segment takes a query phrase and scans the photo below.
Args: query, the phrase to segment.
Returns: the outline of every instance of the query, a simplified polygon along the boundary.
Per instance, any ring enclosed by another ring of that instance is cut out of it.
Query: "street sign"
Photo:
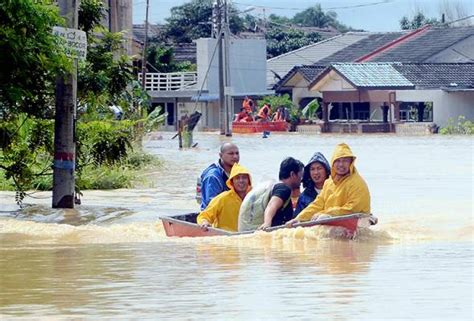
[[[66,54],[70,57],[75,58],[82,60],[86,60],[87,46],[87,37],[85,32],[77,29],[67,28],[56,26],[53,29],[53,34],[60,37],[64,39],[65,43],[66,50]]]

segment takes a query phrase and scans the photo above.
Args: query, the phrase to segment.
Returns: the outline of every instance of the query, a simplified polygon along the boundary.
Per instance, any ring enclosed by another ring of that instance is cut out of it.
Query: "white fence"
[[[178,72],[174,73],[145,73],[145,91],[165,91],[184,90],[195,89],[197,82],[197,72]],[[139,81],[142,82],[142,74],[139,74]]]

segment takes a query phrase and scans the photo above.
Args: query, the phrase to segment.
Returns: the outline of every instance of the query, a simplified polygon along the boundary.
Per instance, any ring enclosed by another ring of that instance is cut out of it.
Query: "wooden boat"
[[[217,228],[210,227],[204,230],[196,223],[196,220],[198,213],[192,213],[173,216],[163,217],[161,219],[167,236],[184,237],[196,237],[217,236],[228,235],[226,236],[239,235],[252,233],[255,231],[239,232],[232,232]],[[296,224],[290,228],[303,227],[309,227],[317,225],[336,226],[345,228],[345,237],[352,238],[356,235],[358,224],[361,219],[367,219],[372,216],[365,214],[351,214],[349,215],[338,216],[312,221],[304,222]],[[287,228],[285,225],[268,228],[266,231],[270,232],[278,229]]]
[[[233,133],[254,133],[268,131],[268,132],[277,131],[288,131],[288,123],[285,121],[253,121],[251,122],[232,122],[232,129]]]

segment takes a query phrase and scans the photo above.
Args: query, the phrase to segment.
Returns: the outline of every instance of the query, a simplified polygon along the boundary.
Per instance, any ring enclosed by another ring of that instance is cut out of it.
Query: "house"
[[[196,40],[197,72],[165,73],[146,73],[145,88],[150,95],[153,106],[162,106],[168,114],[166,129],[175,130],[179,119],[196,111],[202,114],[201,119],[197,126],[197,130],[214,130],[220,128],[219,83],[219,74],[217,48],[217,40],[213,38],[203,38]],[[224,90],[229,97],[230,111],[231,116],[238,112],[246,95],[255,98],[274,93],[266,89],[266,43],[264,39],[229,39],[228,64],[229,83]]]
[[[297,66],[307,65],[328,65],[319,63],[327,58],[329,62],[343,62],[352,61],[369,52],[405,34],[407,32],[380,33],[361,32],[347,32],[347,33],[330,38],[292,51],[270,59],[267,62],[267,84],[268,88],[272,88],[279,82],[280,92],[284,87],[280,82],[290,70]],[[344,56],[333,59],[340,52],[344,52]],[[346,50],[343,49],[350,48]]]
[[[449,118],[455,118],[459,115],[463,115],[470,119],[474,119],[474,63],[429,63],[425,64],[411,63],[386,63],[369,62],[365,63],[342,63],[332,64],[319,74],[309,85],[309,90],[320,92],[322,96],[322,131],[333,132],[383,132],[398,131],[395,125],[401,121],[426,121],[439,126],[444,126]]]
[[[379,34],[373,34],[359,40],[317,61],[312,66],[294,66],[274,87],[277,92],[290,92],[295,103],[303,106],[313,99],[323,100],[323,94],[317,89],[321,87],[314,84],[315,73],[327,66],[340,63],[395,62],[401,62],[404,67],[409,63],[423,65],[426,70],[438,70],[441,65],[429,67],[428,64],[457,63],[474,63],[474,27],[458,27],[452,28],[426,26],[417,30],[410,32]],[[373,101],[365,101],[343,100],[336,102],[332,97],[333,106],[337,106],[328,116],[328,121],[335,120],[351,120],[366,121],[383,120],[381,112],[370,112],[369,104]],[[446,125],[448,114],[456,118],[458,117],[450,111],[442,111],[440,107],[459,103],[454,101],[454,96],[465,95],[470,98],[470,94],[443,95],[444,103],[436,102],[436,113],[433,108],[434,117],[433,121],[438,125]],[[400,102],[400,114],[393,118],[399,121],[408,121],[412,119],[407,117],[408,109],[415,107],[401,91],[397,97],[405,97]],[[464,75],[463,67],[453,66],[443,66],[443,72],[448,72],[452,83],[463,83]],[[421,78],[410,79],[410,75],[402,75],[412,81],[416,91],[423,90],[441,90],[450,84],[448,83],[432,83],[432,87],[428,88],[423,86]],[[336,110],[346,110],[350,103],[354,103],[351,108],[355,108],[351,118],[346,114]],[[421,109],[420,100],[423,95],[415,95],[411,94],[413,99]],[[380,67],[373,69],[363,67],[365,72],[380,72]],[[394,69],[403,68],[398,65],[392,65]],[[466,111],[463,104],[458,109]],[[424,117],[417,117],[418,120],[422,119],[426,121]],[[365,75],[369,78],[376,75]],[[390,89],[399,90],[396,86]],[[470,90],[463,88],[464,93]],[[395,103],[386,99],[387,103]],[[366,117],[368,112],[371,117]],[[453,100],[450,104],[447,100]],[[393,84],[387,83],[389,87]],[[402,92],[408,94],[407,90]]]

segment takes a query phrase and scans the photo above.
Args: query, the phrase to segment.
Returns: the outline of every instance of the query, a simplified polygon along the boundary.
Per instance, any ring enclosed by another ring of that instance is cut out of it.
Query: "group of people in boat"
[[[239,113],[235,115],[234,122],[248,122],[257,121],[261,122],[266,121],[284,121],[288,119],[288,112],[285,107],[280,107],[272,114],[272,109],[270,104],[266,103],[256,112],[255,104],[252,99],[246,96],[243,102]]]
[[[365,181],[358,172],[355,166],[356,157],[346,143],[337,144],[330,164],[322,153],[316,152],[306,165],[292,157],[285,158],[280,165],[278,182],[270,182],[254,187],[251,174],[240,162],[239,148],[234,143],[224,143],[220,149],[218,161],[205,169],[201,175],[201,211],[197,218],[197,222],[204,230],[211,226],[231,231],[264,230],[272,226],[286,225],[291,226],[297,223],[312,220],[355,213],[363,213],[370,214],[370,195],[368,187]],[[304,188],[303,192],[299,194],[301,182]]]

